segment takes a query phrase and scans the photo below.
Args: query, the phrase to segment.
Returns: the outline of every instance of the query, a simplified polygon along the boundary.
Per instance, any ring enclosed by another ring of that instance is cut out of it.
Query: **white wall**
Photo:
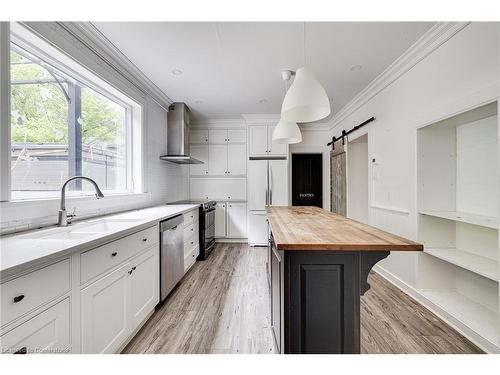
[[[499,69],[499,35],[500,27],[498,23],[472,23],[457,33],[353,112],[336,122],[330,136],[339,134],[342,129],[349,129],[374,115],[377,119],[369,127],[369,157],[377,160],[375,165],[369,164],[370,207],[369,214],[370,224],[400,235],[417,240],[417,208],[416,131],[417,127],[423,126],[498,97]],[[381,267],[408,283],[414,286],[417,263],[417,253],[393,253],[389,258],[379,263]]]
[[[352,219],[368,224],[368,138],[366,134],[353,141],[348,143],[347,148],[347,216]]]

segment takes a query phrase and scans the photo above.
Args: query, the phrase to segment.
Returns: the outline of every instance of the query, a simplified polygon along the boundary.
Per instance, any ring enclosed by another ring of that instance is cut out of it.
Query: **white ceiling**
[[[237,118],[244,114],[279,114],[285,88],[280,74],[283,69],[295,70],[304,64],[304,23],[264,22],[254,23],[236,22],[232,23],[198,22],[189,23],[169,22],[98,22],[94,25],[161,89],[174,101],[186,102],[197,119]],[[342,107],[425,33],[434,24],[427,22],[328,22],[328,23],[305,23],[305,63],[314,72],[332,100],[332,113],[337,112]],[[182,71],[180,75],[173,74],[174,69]],[[358,65],[362,67],[358,70],[350,68]]]

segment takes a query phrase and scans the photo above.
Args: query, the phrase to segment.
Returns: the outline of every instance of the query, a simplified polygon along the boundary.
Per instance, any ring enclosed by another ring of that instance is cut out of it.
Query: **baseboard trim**
[[[389,271],[378,265],[373,266],[373,271],[374,271],[385,279],[408,295],[436,315],[454,329],[474,344],[487,353],[496,354],[500,354],[500,348],[471,329],[466,325],[451,315],[445,310],[427,298],[417,289],[407,283]]]

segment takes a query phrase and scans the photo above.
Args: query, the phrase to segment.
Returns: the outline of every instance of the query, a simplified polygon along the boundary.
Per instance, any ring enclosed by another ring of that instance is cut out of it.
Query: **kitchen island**
[[[266,208],[270,229],[270,237],[268,267],[271,291],[271,324],[277,351],[281,353],[360,353],[360,298],[370,287],[367,281],[368,273],[377,262],[387,257],[391,251],[423,251],[423,245],[316,207],[304,207],[272,206]]]

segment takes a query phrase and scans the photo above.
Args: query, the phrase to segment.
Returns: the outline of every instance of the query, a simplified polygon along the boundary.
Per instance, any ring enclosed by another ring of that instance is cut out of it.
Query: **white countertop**
[[[179,214],[195,209],[199,205],[181,205],[171,204],[124,212],[119,214],[108,215],[77,222],[67,227],[60,227],[54,226],[37,230],[23,232],[6,236],[0,237],[0,279],[8,277],[39,264],[61,257],[70,253],[94,248],[103,244],[156,224],[160,221]],[[98,224],[104,220],[115,220],[111,229],[101,233],[88,233],[79,238],[56,239],[46,238],[48,236],[57,236],[64,232],[76,232],[93,224]]]

